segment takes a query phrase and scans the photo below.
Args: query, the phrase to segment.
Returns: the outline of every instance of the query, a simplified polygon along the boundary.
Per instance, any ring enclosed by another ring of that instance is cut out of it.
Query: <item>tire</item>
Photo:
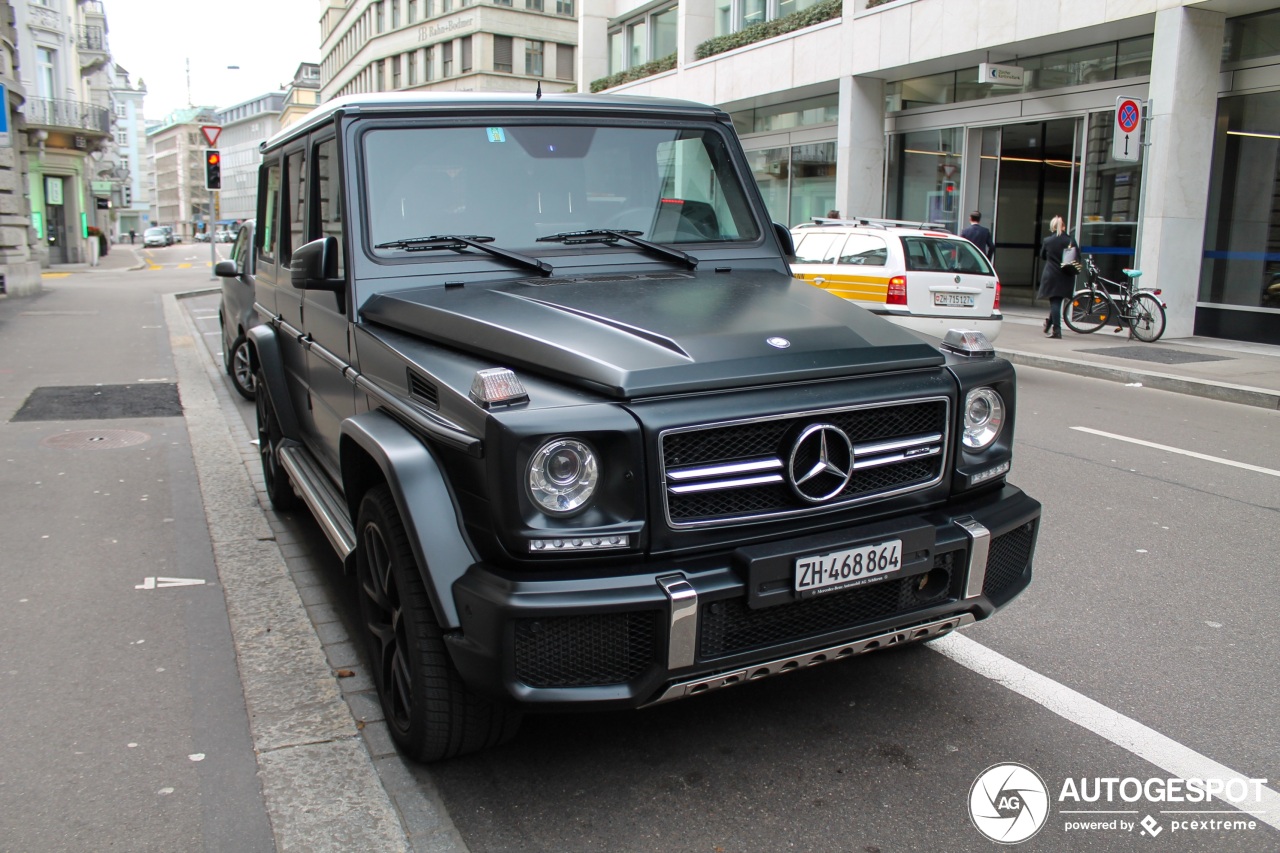
[[[1075,292],[1070,298],[1063,300],[1063,321],[1072,331],[1082,334],[1092,333],[1101,328],[1112,315],[1111,303],[1104,294],[1092,287]]]
[[[252,364],[249,345],[245,336],[241,334],[235,340],[231,346],[229,355],[227,359],[227,369],[235,389],[241,396],[248,400],[254,400],[257,384],[256,377]]]
[[[1143,342],[1154,342],[1162,336],[1166,325],[1166,316],[1165,309],[1153,294],[1142,292],[1134,294],[1131,305],[1133,316],[1131,327],[1132,336]]]
[[[255,381],[256,387],[263,388],[265,392],[256,395],[258,443],[264,478],[265,488],[272,507],[276,512],[287,512],[298,507],[299,499],[293,490],[287,473],[281,466],[277,455],[283,436],[271,402],[265,390],[264,374],[259,369]]]
[[[513,737],[519,725],[521,715],[508,705],[473,693],[463,682],[450,657],[395,502],[388,487],[384,483],[370,490],[361,501],[357,524],[357,578],[364,642],[390,734],[404,755],[421,762],[441,760],[495,746]]]

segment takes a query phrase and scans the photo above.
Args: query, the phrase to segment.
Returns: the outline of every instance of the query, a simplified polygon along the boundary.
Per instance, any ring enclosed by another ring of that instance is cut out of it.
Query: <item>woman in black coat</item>
[[[1075,291],[1075,275],[1062,269],[1063,254],[1068,246],[1076,246],[1078,251],[1078,244],[1066,230],[1062,217],[1054,216],[1050,224],[1051,234],[1043,241],[1039,255],[1045,262],[1042,270],[1038,296],[1042,298],[1048,298],[1050,303],[1049,314],[1044,323],[1044,333],[1051,338],[1061,338],[1061,321],[1063,300]]]

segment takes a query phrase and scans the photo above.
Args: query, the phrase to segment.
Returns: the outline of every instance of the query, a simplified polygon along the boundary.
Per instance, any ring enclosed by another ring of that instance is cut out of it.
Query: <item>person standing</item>
[[[990,261],[993,257],[994,247],[991,231],[981,224],[981,211],[973,211],[969,216],[970,224],[962,231],[960,235],[976,245]]]
[[[1062,338],[1061,327],[1063,300],[1074,292],[1076,270],[1063,268],[1063,254],[1069,246],[1075,246],[1078,254],[1078,245],[1075,240],[1066,230],[1062,216],[1054,216],[1050,223],[1051,234],[1043,241],[1039,255],[1045,262],[1042,269],[1038,297],[1050,299],[1049,316],[1044,320],[1043,331],[1047,337],[1058,339]]]
[[[134,229],[130,229],[129,234],[130,243],[134,245],[135,241],[136,233]]]

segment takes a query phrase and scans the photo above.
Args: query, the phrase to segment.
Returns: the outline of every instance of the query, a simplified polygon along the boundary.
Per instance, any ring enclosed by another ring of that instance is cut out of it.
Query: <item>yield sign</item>
[[[209,147],[216,147],[218,138],[222,128],[218,126],[201,126],[201,129],[208,143]]]

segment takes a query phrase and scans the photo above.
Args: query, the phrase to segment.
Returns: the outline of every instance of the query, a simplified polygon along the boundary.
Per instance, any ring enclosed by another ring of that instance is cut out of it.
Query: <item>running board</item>
[[[868,652],[900,645],[913,641],[932,639],[977,621],[970,613],[960,615],[877,635],[803,654],[670,685],[656,700],[645,703],[646,707],[756,680],[775,675],[796,671],[831,661],[846,659]]]
[[[344,499],[301,445],[286,442],[278,450],[279,462],[288,474],[292,485],[310,509],[333,547],[343,562],[356,548],[355,531]]]

